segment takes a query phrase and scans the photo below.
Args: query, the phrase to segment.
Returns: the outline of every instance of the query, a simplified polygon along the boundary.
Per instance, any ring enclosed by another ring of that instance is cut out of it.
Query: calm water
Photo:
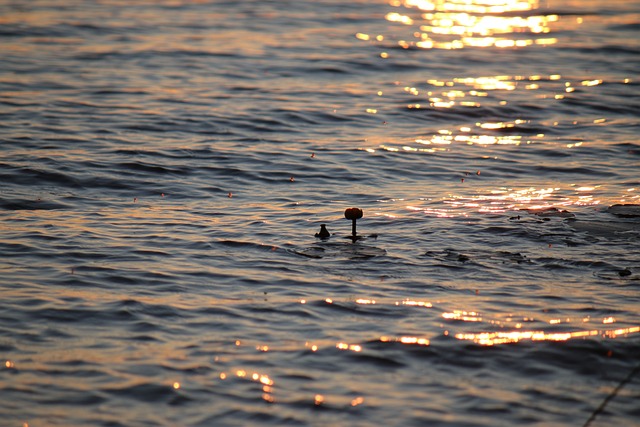
[[[8,426],[231,426],[235,425],[572,426],[640,426],[640,213],[638,207],[609,207],[640,203],[639,83],[640,2],[618,0],[280,1],[14,1],[0,0],[0,424]],[[368,238],[352,242],[344,209],[353,206],[363,209],[357,233]],[[322,223],[334,234],[328,241],[314,238]]]

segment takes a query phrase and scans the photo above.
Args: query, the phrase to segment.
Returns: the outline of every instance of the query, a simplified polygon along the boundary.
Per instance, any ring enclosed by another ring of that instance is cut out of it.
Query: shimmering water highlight
[[[232,426],[236,425],[629,426],[638,424],[640,329],[640,199],[638,125],[638,36],[640,8],[637,2],[589,0],[277,1],[0,1],[0,388],[0,413],[10,426]],[[346,208],[362,208],[354,237]],[[322,223],[330,234],[316,237]]]

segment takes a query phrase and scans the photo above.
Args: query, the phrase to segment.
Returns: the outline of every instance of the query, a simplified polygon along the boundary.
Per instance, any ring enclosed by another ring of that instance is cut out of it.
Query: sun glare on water
[[[450,0],[392,0],[389,5],[399,8],[399,12],[390,12],[385,16],[388,21],[416,27],[411,40],[401,40],[397,43],[404,48],[439,49],[461,49],[465,47],[496,47],[501,48],[524,47],[532,45],[554,45],[558,40],[549,36],[551,23],[558,21],[558,14],[536,14],[532,12],[539,8],[538,0],[484,0],[472,1]],[[420,12],[418,17],[415,12],[416,8]]]

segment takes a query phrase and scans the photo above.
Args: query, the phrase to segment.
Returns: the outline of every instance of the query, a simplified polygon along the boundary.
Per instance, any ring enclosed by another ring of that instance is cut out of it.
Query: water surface
[[[639,425],[640,272],[638,207],[610,207],[640,203],[638,124],[639,3],[623,1],[256,1],[42,1],[27,2],[0,1],[0,274],[0,412],[11,426],[277,425],[598,426]],[[344,210],[352,205],[364,209],[357,233],[368,238],[353,242]],[[314,238],[322,223],[334,234],[328,241]]]

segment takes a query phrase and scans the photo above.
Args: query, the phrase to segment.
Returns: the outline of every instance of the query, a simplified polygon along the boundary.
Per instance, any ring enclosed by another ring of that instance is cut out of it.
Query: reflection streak
[[[454,216],[458,210],[461,215],[467,215],[470,208],[482,213],[504,213],[511,210],[536,209],[541,209],[553,206],[566,206],[572,203],[571,198],[557,195],[559,188],[531,188],[522,189],[503,188],[492,190],[488,193],[474,196],[452,196],[441,203],[447,204],[447,209],[429,207],[423,208],[412,206],[405,207],[413,211],[421,211],[441,217],[447,217]],[[582,203],[597,203],[597,201],[587,198],[579,198]]]
[[[536,341],[565,341],[577,338],[582,338],[599,335],[608,338],[614,338],[640,332],[640,326],[624,328],[613,330],[602,331],[593,330],[557,333],[549,333],[542,331],[524,331],[502,332],[464,333],[455,334],[455,337],[460,340],[465,340],[472,341],[478,344],[486,346],[515,343],[525,340]]]
[[[446,312],[442,314],[442,317],[449,320],[458,320],[468,322],[482,322],[482,317],[478,314],[480,313],[455,310],[452,312]]]
[[[430,341],[426,338],[411,336],[405,336],[394,338],[386,336],[380,337],[380,342],[384,343],[393,342],[410,345],[417,345],[426,346],[430,345]]]
[[[262,390],[261,398],[268,403],[274,403],[275,399],[273,395],[273,391],[274,381],[268,375],[255,372],[251,373],[251,375],[244,369],[237,369],[234,373],[237,378],[244,380],[248,380],[256,383],[260,385]],[[219,375],[220,380],[224,381],[228,379],[229,377],[226,372],[221,372]]]
[[[340,349],[341,350],[348,350],[356,352],[361,352],[363,348],[359,345],[355,344],[349,344],[342,342],[340,342],[336,344],[336,348]]]
[[[421,10],[420,21],[400,12],[390,12],[384,17],[387,21],[408,26],[418,25],[417,30],[413,33],[414,41],[399,40],[397,44],[404,48],[416,47],[423,49],[461,49],[467,47],[491,47],[504,48],[556,44],[557,38],[539,36],[551,33],[550,24],[558,21],[560,16],[553,14],[535,14],[534,11],[539,8],[539,0],[402,0],[391,0],[390,5],[396,7],[402,7],[407,10],[416,9]]]

